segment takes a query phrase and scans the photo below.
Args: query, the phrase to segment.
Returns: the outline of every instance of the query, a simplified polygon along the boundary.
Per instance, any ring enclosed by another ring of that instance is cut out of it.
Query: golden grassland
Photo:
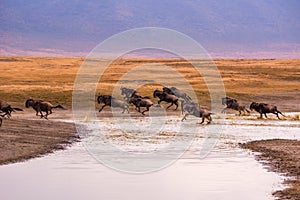
[[[227,95],[235,98],[247,104],[252,101],[261,101],[282,106],[283,110],[288,110],[299,111],[300,85],[300,59],[216,59],[214,62],[220,71]],[[19,104],[23,104],[28,97],[43,99],[54,103],[60,103],[70,106],[72,101],[72,91],[76,75],[85,58],[78,57],[0,57],[0,67],[1,71],[0,88],[0,99]],[[137,89],[142,95],[151,96],[154,89],[161,88],[161,84],[156,83],[150,80],[156,77],[169,85],[179,83],[172,71],[168,70],[162,70],[160,66],[166,66],[178,73],[189,83],[202,104],[210,104],[209,92],[205,81],[190,63],[204,63],[205,61],[196,59],[189,62],[179,59],[122,58],[114,61],[105,71],[99,82],[97,92],[104,93],[111,93],[115,86],[120,83],[120,79],[122,79],[121,86],[131,86],[133,80],[124,79],[124,74],[133,70],[137,69],[137,74],[139,69],[147,67],[148,69],[155,68],[154,63],[158,66],[156,71],[150,71],[141,78],[145,81],[139,83],[141,87]],[[212,63],[202,64],[209,68]]]

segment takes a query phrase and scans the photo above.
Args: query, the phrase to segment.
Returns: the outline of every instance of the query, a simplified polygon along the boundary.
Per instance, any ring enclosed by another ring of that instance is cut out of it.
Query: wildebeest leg
[[[2,125],[2,118],[0,118],[0,128]]]
[[[265,112],[264,114],[267,119],[267,116]]]
[[[178,106],[178,102],[173,103],[177,106],[176,107],[174,110],[177,110]]]
[[[168,106],[167,109],[171,107],[174,103],[173,101],[171,104],[171,105]]]
[[[146,115],[144,113],[148,111],[149,111],[149,107],[146,107],[146,110],[141,113],[144,115]]]
[[[210,115],[206,118],[210,121],[207,122],[207,124],[210,124],[212,120],[211,116]]]
[[[285,116],[283,113],[278,110],[275,111],[283,116]]]
[[[45,117],[42,113],[42,111],[40,111],[41,117],[41,118]]]
[[[138,112],[141,112],[140,107],[141,106],[137,106],[138,110]]]
[[[204,123],[205,117],[203,115],[202,120],[200,124],[203,124]]]
[[[280,121],[280,118],[277,112],[273,113],[276,114],[277,117]]]
[[[260,114],[260,118],[263,118],[263,115],[262,117],[263,113],[261,111]]]
[[[186,113],[182,119],[181,121],[187,120],[186,119],[186,117],[190,114]]]
[[[46,111],[46,115],[43,117],[46,119],[49,119],[47,118],[50,113],[51,115],[51,112],[52,114],[51,109],[49,114],[49,112],[47,109]]]
[[[105,107],[108,105],[104,105],[100,108],[99,112],[101,112],[104,108]]]
[[[225,112],[227,108],[228,107],[224,108],[221,112],[221,113],[225,113]]]
[[[128,106],[124,106],[123,109],[122,113],[126,112],[125,111],[126,109],[129,114],[129,110]]]

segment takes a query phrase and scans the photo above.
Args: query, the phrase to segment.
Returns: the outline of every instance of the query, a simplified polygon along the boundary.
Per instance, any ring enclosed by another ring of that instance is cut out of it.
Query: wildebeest
[[[163,87],[163,92],[177,96],[179,98],[181,98],[185,100],[186,101],[191,101],[191,98],[184,92],[180,90],[175,87],[167,88],[169,87]]]
[[[258,112],[259,114],[260,112],[260,118],[262,118],[263,113],[267,119],[267,113],[272,113],[276,115],[278,119],[280,119],[278,114],[282,114],[280,115],[284,116],[277,108],[276,106],[271,105],[263,103],[252,102],[250,106],[250,110],[254,110]]]
[[[125,100],[125,101],[129,102],[130,98],[133,97],[143,97],[135,90],[130,88],[122,87],[121,90],[121,95],[123,95]]]
[[[153,104],[153,103],[147,96],[146,98],[144,97],[145,98],[139,97],[131,97],[129,103],[131,103],[135,105],[137,110],[139,111],[137,112],[140,112],[144,115],[145,112],[149,111],[149,109]],[[145,107],[147,109],[142,112],[141,112],[140,107],[141,109],[141,107]]]
[[[11,117],[11,113],[14,111],[23,111],[22,109],[13,107],[5,101],[4,100],[0,100],[0,113],[4,113],[4,114],[0,116],[5,117],[6,115],[9,119]]]
[[[104,105],[100,108],[99,112],[101,112],[104,108],[105,107],[107,106],[114,107],[122,108],[123,109],[122,113],[124,113],[126,109],[129,114],[129,109],[127,103],[123,101],[116,99],[113,97],[109,95],[100,95],[97,98],[98,105],[99,104],[103,103]]]
[[[208,121],[207,124],[211,123],[212,120],[211,115],[212,113],[206,108],[201,106],[196,103],[192,102],[188,102],[183,100],[181,102],[182,111],[185,112],[187,112],[184,116],[181,121],[184,121],[188,115],[192,115],[197,117],[202,118],[201,124],[204,123],[205,119],[209,120]]]
[[[174,95],[166,93],[166,92],[161,91],[157,89],[156,89],[153,94],[154,99],[155,98],[158,97],[159,99],[158,104],[159,104],[163,101],[168,102],[166,103],[170,103],[172,104],[168,106],[167,109],[173,105],[175,104],[176,106],[175,110],[177,110],[178,106],[178,97]]]
[[[30,98],[26,100],[25,105],[26,108],[32,107],[36,112],[36,116],[38,116],[39,112],[41,114],[41,118],[43,118],[48,119],[48,115],[52,114],[52,109],[60,108],[61,109],[65,109],[64,107],[60,105],[54,106],[51,103],[40,100],[34,100]],[[44,116],[42,112],[44,112],[46,113]]]
[[[228,97],[223,97],[222,100],[222,105],[226,105],[226,106],[222,111],[222,113],[225,113],[226,109],[231,109],[235,110],[239,112],[239,115],[241,115],[243,111],[244,115],[246,112],[249,113],[251,112],[246,108],[246,107],[239,104],[236,99],[235,99]]]

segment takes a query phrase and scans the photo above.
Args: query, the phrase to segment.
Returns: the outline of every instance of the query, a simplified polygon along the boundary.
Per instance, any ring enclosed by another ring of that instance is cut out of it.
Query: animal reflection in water
[[[52,109],[60,108],[61,109],[65,109],[64,107],[60,105],[54,106],[51,103],[40,100],[34,100],[30,98],[29,100],[28,98],[25,104],[26,109],[27,108],[32,107],[36,112],[36,116],[39,116],[39,112],[42,118],[48,119],[48,115],[52,114]],[[44,112],[45,112],[45,114],[41,113]]]

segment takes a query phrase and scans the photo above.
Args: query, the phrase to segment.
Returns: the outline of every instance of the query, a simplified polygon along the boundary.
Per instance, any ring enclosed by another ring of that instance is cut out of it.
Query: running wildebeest
[[[246,108],[246,107],[239,104],[236,99],[235,99],[228,97],[223,97],[222,100],[222,105],[226,105],[226,106],[222,111],[222,113],[225,113],[226,109],[231,109],[235,110],[239,112],[239,115],[241,115],[243,111],[244,115],[246,112],[249,113],[251,112]]]
[[[60,105],[54,106],[51,103],[40,100],[34,100],[30,98],[26,100],[25,105],[26,108],[32,107],[36,112],[36,116],[39,116],[39,112],[41,114],[41,118],[43,118],[48,119],[48,115],[52,114],[52,109],[60,108],[61,109],[65,109],[64,107]],[[44,112],[46,113],[44,116],[42,112]]]
[[[129,102],[130,98],[133,97],[143,97],[135,90],[130,88],[122,87],[121,90],[121,95],[123,95],[126,102]]]
[[[170,103],[172,104],[168,106],[167,109],[173,105],[175,104],[176,106],[175,110],[177,110],[178,106],[178,97],[174,95],[166,93],[166,92],[161,91],[157,89],[156,89],[153,94],[153,97],[156,98],[156,97],[159,98],[158,104],[160,105],[161,102],[164,101],[168,103]]]
[[[11,113],[15,111],[23,111],[22,109],[13,107],[5,101],[4,100],[0,100],[0,113],[4,113],[4,114],[0,116],[5,117],[6,115],[9,119],[11,117]]]
[[[192,115],[197,117],[202,118],[201,124],[204,123],[205,119],[209,120],[208,121],[207,124],[211,123],[212,120],[211,115],[212,114],[208,109],[197,104],[193,102],[187,102],[183,100],[181,102],[182,111],[187,112],[184,116],[181,121],[184,121],[188,115]]]
[[[145,115],[144,113],[148,111],[149,111],[149,109],[153,104],[153,102],[149,99],[151,98],[145,97],[144,98],[138,97],[131,97],[129,103],[131,103],[135,105],[137,110],[139,110],[137,111],[142,113],[141,114]],[[141,109],[141,107],[145,107],[147,109],[142,112],[141,112],[140,107]]]
[[[163,92],[177,96],[179,98],[181,98],[188,102],[191,101],[191,98],[184,92],[180,90],[175,87],[167,88],[169,87],[163,87]]]
[[[98,104],[104,103],[102,104],[105,104],[100,108],[99,112],[101,112],[104,108],[105,107],[107,106],[114,107],[122,108],[123,109],[122,113],[124,113],[126,109],[129,114],[129,109],[127,103],[123,101],[116,99],[113,97],[109,95],[99,95],[97,99]]]
[[[267,113],[272,113],[276,115],[278,119],[280,119],[278,114],[281,114],[282,116],[286,116],[284,115],[278,110],[276,106],[268,105],[270,104],[260,103],[252,102],[250,106],[250,110],[254,110],[258,112],[259,114],[260,112],[260,118],[262,118],[263,113],[267,119]]]

